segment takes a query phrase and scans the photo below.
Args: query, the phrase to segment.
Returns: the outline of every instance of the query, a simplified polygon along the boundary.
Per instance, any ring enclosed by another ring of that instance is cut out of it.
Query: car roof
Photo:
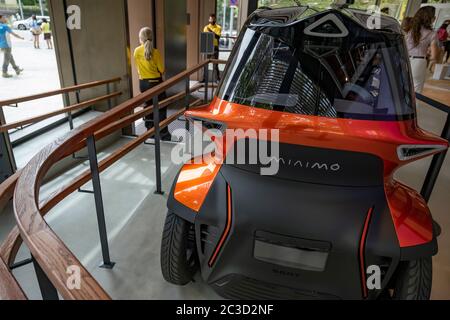
[[[373,15],[367,11],[350,8],[343,8],[335,7],[325,10],[317,9],[313,6],[291,6],[293,7],[272,8],[264,7],[256,11],[251,20],[251,24],[260,26],[275,27],[285,27],[290,26],[305,20],[315,15],[326,13],[339,12],[360,25],[367,29],[368,19]],[[380,18],[380,30],[402,34],[400,26],[398,22],[395,18],[385,15],[381,15]]]

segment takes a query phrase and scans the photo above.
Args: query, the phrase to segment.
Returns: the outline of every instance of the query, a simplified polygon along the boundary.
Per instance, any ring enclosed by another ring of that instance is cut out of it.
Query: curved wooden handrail
[[[20,175],[20,171],[19,171],[15,173],[15,174],[11,176],[1,184],[0,185],[0,212],[2,212],[5,206],[13,197],[15,187],[18,179]]]
[[[0,107],[21,103],[53,96],[60,94],[68,93],[90,88],[121,81],[120,77],[104,80],[91,82],[79,85],[72,86],[37,94],[16,98],[5,100],[0,100]]]
[[[20,286],[9,270],[7,265],[0,256],[0,276],[2,280],[0,284],[0,300],[26,300],[27,298],[25,294]]]
[[[73,190],[73,186],[61,191],[40,207],[39,202],[39,191],[43,178],[52,165],[69,154],[81,149],[85,143],[85,139],[91,135],[98,136],[105,128],[114,129],[122,127],[137,117],[152,110],[144,110],[139,113],[129,115],[133,110],[201,69],[212,61],[208,60],[197,66],[185,71],[144,93],[123,103],[112,110],[73,131],[45,148],[31,160],[29,164],[24,168],[18,180],[14,197],[14,210],[18,228],[22,238],[34,257],[50,280],[64,299],[111,299],[108,295],[46,223],[42,216]],[[106,167],[114,163],[133,148],[141,144],[153,134],[152,130],[132,141],[129,146],[121,148],[114,154],[100,163],[100,167]],[[69,290],[65,284],[68,278],[67,267],[76,266],[80,268],[82,281],[82,290]],[[71,185],[75,185],[89,181],[90,173],[86,173]],[[167,125],[181,115],[184,110],[183,110],[162,122],[162,126]]]
[[[16,256],[21,244],[20,234],[17,228],[14,228],[0,247],[0,258],[8,265],[12,264]],[[13,197],[16,185],[21,173],[20,170],[3,182],[0,186],[0,212],[3,212],[6,205]]]
[[[12,232],[8,235],[6,239],[0,247],[0,258],[8,265],[12,264],[16,256],[22,242],[21,241],[20,234],[17,228],[14,228]],[[0,186],[0,212],[3,212],[6,205],[13,197],[16,185],[21,173],[20,170],[3,182]]]
[[[0,248],[0,300],[25,300],[26,297],[21,288],[8,268],[11,255],[16,255],[21,243],[20,239],[20,235],[17,228],[14,228],[14,230],[7,238]],[[17,172],[0,185],[0,212],[2,212],[7,203],[12,199],[16,184],[21,172]],[[16,242],[18,242],[19,246],[15,246]]]

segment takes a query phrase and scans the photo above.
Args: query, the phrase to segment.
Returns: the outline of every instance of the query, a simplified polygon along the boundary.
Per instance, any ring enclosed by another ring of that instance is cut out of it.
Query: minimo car
[[[389,16],[374,17],[362,11],[339,7],[319,12],[309,6],[258,10],[246,22],[227,65],[224,77],[211,105],[185,113],[188,119],[201,121],[204,129],[279,130],[279,156],[271,159],[279,164],[279,171],[273,175],[261,175],[261,169],[268,163],[224,161],[218,164],[211,153],[183,166],[176,179],[168,201],[168,212],[162,239],[161,261],[164,278],[172,284],[187,285],[199,270],[204,281],[223,297],[231,299],[429,299],[432,281],[432,258],[437,252],[438,228],[424,199],[413,189],[393,179],[397,168],[447,149],[448,142],[423,130],[417,125],[415,100],[408,56],[398,22]],[[241,135],[221,146],[226,158],[235,153],[237,144],[245,140],[245,152],[249,152],[253,137]]]

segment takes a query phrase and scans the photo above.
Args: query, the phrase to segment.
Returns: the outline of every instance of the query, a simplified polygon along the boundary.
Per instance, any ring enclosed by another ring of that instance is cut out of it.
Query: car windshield
[[[357,41],[349,45],[349,41],[343,42],[343,37],[306,37],[296,48],[275,36],[247,28],[241,36],[231,58],[224,80],[219,91],[219,97],[227,101],[253,107],[298,114],[345,118],[380,120],[396,120],[414,117],[414,103],[407,59],[403,43],[399,40],[398,45],[392,42],[389,47],[383,41]]]

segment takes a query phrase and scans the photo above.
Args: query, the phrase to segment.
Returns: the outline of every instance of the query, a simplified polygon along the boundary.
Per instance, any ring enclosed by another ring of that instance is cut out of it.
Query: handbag
[[[34,36],[39,36],[42,32],[41,28],[36,28],[38,29],[32,29],[31,32]]]

